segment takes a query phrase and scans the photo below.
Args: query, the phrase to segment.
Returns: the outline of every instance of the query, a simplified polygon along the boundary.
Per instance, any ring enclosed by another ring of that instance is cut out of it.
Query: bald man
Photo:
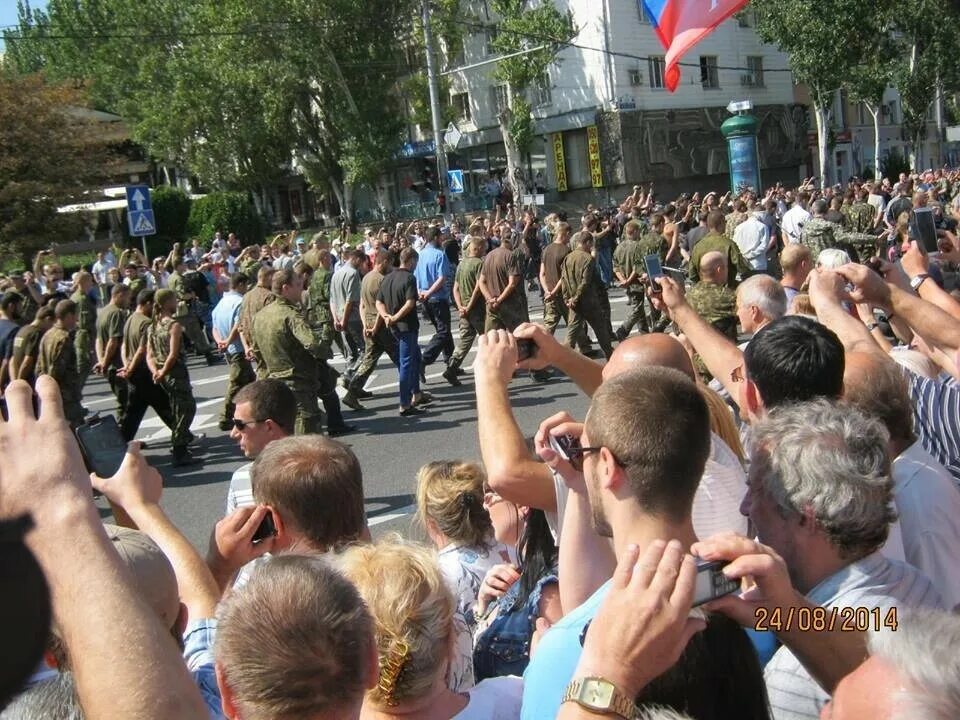
[[[487,334],[477,358],[477,378],[478,426],[482,456],[491,487],[503,497],[517,504],[543,509],[555,531],[559,534],[567,497],[566,485],[546,465],[531,458],[524,437],[511,411],[506,383],[494,383],[488,370],[502,371],[509,377],[515,364],[515,338],[532,340],[536,346],[532,359],[519,364],[521,368],[539,370],[552,366],[569,376],[587,396],[592,396],[602,382],[630,369],[647,366],[671,367],[694,379],[695,375],[689,355],[675,338],[661,333],[632,336],[618,346],[604,366],[563,345],[540,325],[525,323],[514,330],[514,337]],[[731,449],[714,433],[705,472],[694,501],[694,528],[698,536],[706,537],[721,531],[747,532],[747,522],[738,509],[746,490],[744,470]]]

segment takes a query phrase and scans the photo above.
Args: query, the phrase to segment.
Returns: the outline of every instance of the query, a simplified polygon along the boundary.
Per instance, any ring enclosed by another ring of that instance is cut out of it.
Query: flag
[[[672,92],[677,88],[680,78],[679,62],[683,55],[721,23],[746,5],[749,0],[637,0],[642,4],[642,8],[650,19],[655,31],[666,51],[664,81],[668,90]]]

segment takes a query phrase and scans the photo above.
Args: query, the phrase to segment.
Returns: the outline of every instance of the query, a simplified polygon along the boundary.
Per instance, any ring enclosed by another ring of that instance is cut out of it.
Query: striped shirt
[[[903,368],[913,405],[915,430],[923,448],[945,467],[952,477],[956,485],[960,488],[960,385],[950,377],[945,376],[932,380]]]
[[[808,599],[819,606],[844,610],[862,607],[888,609],[892,607],[907,607],[944,608],[942,599],[930,580],[913,567],[904,563],[892,561],[874,552],[823,580],[806,595]],[[816,720],[830,697],[809,675],[793,654],[785,647],[781,647],[766,666],[764,673],[773,719],[778,720]]]
[[[226,515],[230,515],[240,507],[249,507],[255,504],[253,496],[251,477],[250,472],[253,462],[245,464],[239,468],[232,474],[228,490],[226,505]]]

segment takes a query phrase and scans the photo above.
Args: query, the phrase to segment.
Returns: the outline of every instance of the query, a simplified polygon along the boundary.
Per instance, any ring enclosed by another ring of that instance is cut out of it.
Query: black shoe
[[[194,446],[200,441],[206,439],[206,434],[202,432],[192,434],[191,440],[188,443],[189,446]]]
[[[354,390],[352,394],[357,398],[361,400],[373,398],[375,393],[362,389],[357,389],[359,390]]]
[[[221,360],[220,356],[216,355],[212,353],[208,353],[205,357],[207,366],[212,366],[218,364]]]
[[[425,414],[425,410],[415,405],[412,405],[399,411],[399,415],[403,417],[420,416]]]
[[[442,375],[443,379],[445,379],[451,386],[458,387],[462,385],[462,383],[458,377],[457,378],[456,369],[448,368]]]
[[[218,426],[221,431],[228,432],[232,430],[234,426],[231,421],[219,421]]]
[[[419,370],[419,375],[421,383],[426,384],[427,381],[425,369],[425,365],[421,364]]]
[[[434,402],[435,398],[430,393],[426,392],[421,392],[417,398],[413,400],[413,407],[420,407],[428,405]]]
[[[352,432],[356,430],[356,426],[352,425],[344,424],[343,425],[328,427],[328,431],[327,433],[329,437],[338,437]]]
[[[467,375],[467,371],[461,367],[457,367],[454,373],[458,376],[463,376]]]
[[[627,338],[629,333],[622,327],[618,327],[614,334],[615,337],[618,342],[623,342]]]
[[[181,467],[199,464],[203,461],[192,454],[187,450],[185,449],[179,452],[174,452],[173,456],[172,465],[175,467]]]
[[[361,411],[365,410],[353,393],[349,392],[340,399],[342,404],[356,411]]]

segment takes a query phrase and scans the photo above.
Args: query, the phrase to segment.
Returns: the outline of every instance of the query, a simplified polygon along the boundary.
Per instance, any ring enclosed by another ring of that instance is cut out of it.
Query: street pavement
[[[393,531],[409,537],[423,537],[413,521],[416,470],[431,460],[457,459],[480,461],[472,367],[476,343],[464,366],[468,371],[461,387],[452,387],[441,378],[442,362],[427,368],[427,388],[437,400],[421,418],[398,417],[398,370],[384,356],[366,386],[376,397],[364,401],[364,413],[343,408],[345,420],[358,430],[339,439],[352,447],[363,468],[366,508],[374,537]],[[169,431],[150,409],[137,438],[149,443],[144,455],[164,477],[163,507],[172,520],[201,552],[205,552],[214,523],[223,516],[230,475],[246,461],[229,435],[217,427],[228,368],[222,363],[209,368],[201,358],[190,358],[190,373],[198,408],[192,429],[208,434],[198,445],[205,463],[185,468],[172,468],[170,461]],[[557,373],[551,381],[537,384],[524,374],[512,380],[510,391],[513,409],[524,435],[533,436],[541,420],[564,409],[581,419],[590,403],[571,381]],[[115,401],[104,379],[94,376],[86,387],[83,405],[104,415],[115,412]],[[626,308],[624,294],[614,289],[610,295],[615,328],[622,319]],[[542,305],[537,293],[529,293],[531,319],[536,323],[542,320]],[[422,322],[420,340],[423,347],[432,335],[432,325]],[[105,520],[111,516],[104,498],[96,501]],[[331,365],[342,371],[345,362],[339,353]]]

